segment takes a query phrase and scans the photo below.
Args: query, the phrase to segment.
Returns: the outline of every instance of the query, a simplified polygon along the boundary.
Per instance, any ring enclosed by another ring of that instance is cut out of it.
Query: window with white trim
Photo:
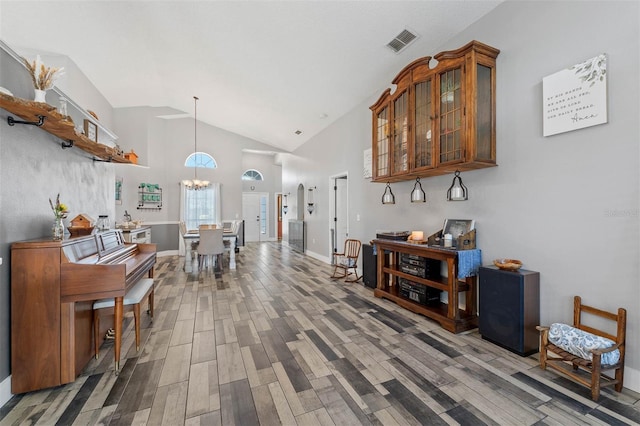
[[[205,188],[195,189],[182,186],[180,213],[181,221],[185,222],[187,230],[198,229],[201,224],[217,224],[221,223],[220,183],[213,183]],[[202,152],[194,152],[188,156],[185,162],[185,167],[196,168],[214,169],[218,167],[214,158],[209,154]],[[197,177],[202,180],[202,175]]]
[[[260,171],[253,169],[247,169],[242,176],[242,180],[259,181],[263,181],[264,179],[262,174]]]
[[[202,152],[194,152],[188,156],[185,162],[185,167],[189,167],[194,168],[194,167],[214,169],[217,168],[217,164],[214,158],[210,155],[206,153]]]
[[[184,197],[183,214],[183,220],[188,230],[198,229],[200,225],[215,224],[221,224],[219,195],[220,193],[220,185],[216,183],[208,185],[208,187],[196,190],[187,188],[183,186]]]

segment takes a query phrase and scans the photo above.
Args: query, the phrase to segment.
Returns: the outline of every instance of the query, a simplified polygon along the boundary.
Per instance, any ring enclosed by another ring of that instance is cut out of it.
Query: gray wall
[[[541,321],[545,324],[555,321],[572,322],[572,296],[581,294],[584,302],[610,310],[625,306],[629,312],[627,336],[640,336],[638,272],[639,268],[639,127],[639,2],[537,2],[509,1],[501,5],[436,51],[420,51],[406,61],[459,47],[474,39],[501,49],[497,64],[497,167],[461,174],[470,193],[468,202],[446,202],[446,191],[451,184],[453,175],[423,179],[422,184],[428,199],[427,204],[413,205],[409,202],[413,181],[392,184],[397,204],[384,207],[379,200],[385,187],[362,178],[363,151],[371,146],[371,113],[368,107],[375,102],[393,76],[373,92],[370,98],[292,154],[283,156],[283,192],[291,192],[290,212],[295,210],[297,184],[316,185],[317,214],[305,217],[308,225],[307,249],[310,254],[327,259],[330,253],[329,176],[348,171],[350,236],[365,241],[374,238],[376,230],[423,230],[427,235],[441,229],[444,218],[468,218],[476,220],[479,247],[483,250],[484,265],[499,257],[522,259],[525,268],[541,273]],[[608,57],[608,123],[546,138],[542,136],[542,79],[546,76],[605,52]],[[628,342],[625,386],[640,391],[640,341],[631,337]]]
[[[160,252],[177,250],[177,242],[180,237],[179,228],[178,224],[162,224],[158,225],[152,225],[151,228],[152,241],[156,246],[157,252]]]
[[[50,236],[54,216],[49,205],[50,198],[54,201],[58,192],[62,202],[68,205],[71,214],[64,224],[69,225],[69,220],[82,212],[96,219],[101,214],[114,215],[114,178],[113,165],[93,161],[82,151],[75,148],[62,150],[60,146],[61,140],[34,126],[21,125],[7,126],[8,111],[0,109],[0,233],[0,256],[4,259],[0,271],[0,382],[10,375],[10,246],[12,242]],[[33,89],[26,69],[3,50],[0,50],[0,85],[12,91],[15,96],[33,100]],[[84,97],[89,104],[102,104],[105,100],[85,78],[83,82]],[[48,104],[57,105],[57,96],[50,91],[47,95]],[[72,62],[68,61],[64,66],[73,74],[76,70]]]

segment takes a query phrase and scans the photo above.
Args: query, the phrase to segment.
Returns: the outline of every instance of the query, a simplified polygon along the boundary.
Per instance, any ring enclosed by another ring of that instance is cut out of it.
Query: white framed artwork
[[[372,149],[370,148],[365,150],[364,149],[363,160],[363,177],[366,178],[372,178]]]
[[[121,205],[122,203],[123,178],[124,177],[121,177],[117,176],[115,180],[115,204],[117,205]]]
[[[543,136],[548,136],[606,123],[608,119],[607,114],[607,82],[606,65],[607,59],[605,53],[543,78]]]

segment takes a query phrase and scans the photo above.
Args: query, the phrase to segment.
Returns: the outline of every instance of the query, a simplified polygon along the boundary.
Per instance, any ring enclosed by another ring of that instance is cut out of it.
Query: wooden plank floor
[[[92,361],[73,384],[15,396],[0,411],[0,425],[121,425],[317,425],[412,425],[416,424],[509,425],[640,424],[640,394],[625,390],[620,394],[606,388],[597,404],[591,400],[589,390],[539,368],[536,356],[523,358],[481,339],[476,330],[454,336],[426,318],[411,313],[388,301],[374,298],[371,288],[330,279],[331,267],[275,243],[264,243],[245,246],[237,257],[238,269],[217,275],[211,271],[184,274],[182,257],[159,257],[156,273],[156,314],[153,322],[144,314],[141,350],[136,354],[131,313],[125,317],[122,369],[119,375],[114,375],[112,343],[103,343],[99,360]]]

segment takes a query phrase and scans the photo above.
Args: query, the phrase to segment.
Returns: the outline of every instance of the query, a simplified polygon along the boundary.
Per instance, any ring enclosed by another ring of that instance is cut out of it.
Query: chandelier
[[[200,99],[194,95],[194,155],[193,162],[194,174],[194,178],[191,180],[183,180],[182,183],[189,189],[197,190],[202,189],[208,187],[210,182],[206,180],[199,180],[197,177],[197,171],[199,159],[199,154],[197,150],[197,101]]]

